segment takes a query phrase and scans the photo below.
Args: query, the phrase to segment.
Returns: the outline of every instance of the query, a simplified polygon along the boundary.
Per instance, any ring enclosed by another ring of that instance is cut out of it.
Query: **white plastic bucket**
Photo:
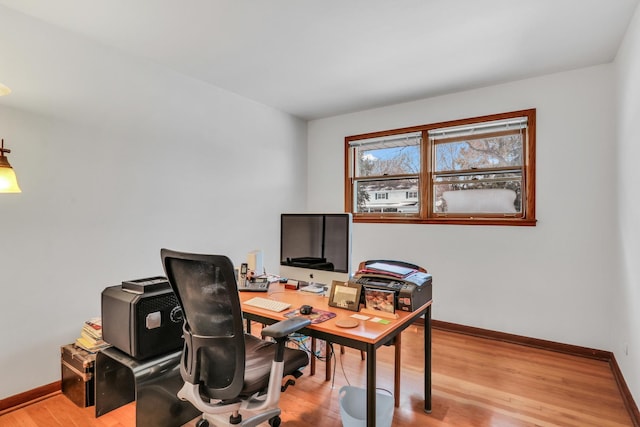
[[[340,410],[342,422],[344,427],[359,427],[366,426],[366,389],[349,386],[343,386],[339,392]],[[394,400],[392,394],[381,393],[379,389],[376,392],[376,427],[391,427],[392,423],[394,407]]]

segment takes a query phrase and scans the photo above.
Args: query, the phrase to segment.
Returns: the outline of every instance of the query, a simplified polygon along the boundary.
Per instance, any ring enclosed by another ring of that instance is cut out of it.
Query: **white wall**
[[[617,209],[619,222],[618,227],[622,255],[619,259],[620,280],[614,283],[611,289],[613,297],[612,328],[613,350],[629,387],[635,397],[636,402],[640,401],[640,228],[638,221],[640,211],[638,161],[640,157],[640,148],[638,136],[638,124],[640,124],[640,37],[640,9],[637,8],[617,57],[616,62],[618,89],[617,109],[618,155],[618,183],[619,192]]]
[[[251,249],[264,249],[266,270],[277,271],[280,212],[304,210],[306,186],[306,123],[271,108],[124,55],[14,13],[0,15],[0,45],[5,48],[1,62],[7,73],[2,80],[15,91],[0,101],[0,134],[12,150],[9,159],[17,173],[23,193],[0,195],[0,399],[60,380],[60,345],[72,342],[79,334],[84,320],[100,314],[100,292],[125,280],[162,274],[159,248],[226,254],[239,264]],[[48,85],[62,98],[39,103],[36,111],[6,105],[11,102],[19,105],[35,93],[31,89]],[[57,92],[62,81],[68,90]]]
[[[615,209],[616,201],[614,73],[612,65],[604,65],[455,94],[309,122],[308,204],[310,210],[339,210],[344,208],[343,193],[344,137],[350,135],[529,108],[537,108],[537,227],[357,224],[354,231],[353,262],[374,258],[389,258],[409,261],[427,268],[434,276],[434,319],[598,349],[612,349],[610,287],[617,282]]]

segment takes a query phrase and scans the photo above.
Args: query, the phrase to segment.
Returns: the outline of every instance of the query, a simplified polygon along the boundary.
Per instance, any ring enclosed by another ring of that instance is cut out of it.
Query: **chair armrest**
[[[285,337],[311,324],[311,322],[308,318],[297,316],[276,323],[263,328],[261,333],[263,337],[268,336],[276,339]]]

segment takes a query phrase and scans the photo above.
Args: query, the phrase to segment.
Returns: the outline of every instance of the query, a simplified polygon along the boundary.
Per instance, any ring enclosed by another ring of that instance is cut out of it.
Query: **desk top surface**
[[[241,309],[246,313],[261,316],[278,321],[286,318],[285,314],[293,310],[298,309],[303,305],[311,305],[314,309],[318,309],[336,313],[335,317],[320,323],[311,325],[307,328],[360,341],[376,344],[395,332],[399,328],[403,327],[417,319],[432,302],[430,301],[414,312],[397,312],[398,319],[389,319],[389,324],[378,323],[368,320],[358,320],[358,326],[351,328],[343,328],[336,325],[338,320],[352,319],[352,314],[363,314],[373,319],[374,315],[328,306],[329,298],[321,295],[300,291],[285,289],[283,285],[278,283],[271,284],[267,293],[245,292],[240,292],[241,303],[257,296],[290,303],[291,307],[281,312],[275,312],[243,304]]]

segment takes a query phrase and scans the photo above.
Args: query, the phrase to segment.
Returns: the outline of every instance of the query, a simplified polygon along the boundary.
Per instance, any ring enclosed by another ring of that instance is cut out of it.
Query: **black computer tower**
[[[124,282],[120,285],[108,287],[103,290],[101,301],[103,340],[134,358],[141,360],[158,355],[181,349],[183,345],[182,331],[183,323],[182,311],[177,298],[166,279],[162,277],[149,278]]]

